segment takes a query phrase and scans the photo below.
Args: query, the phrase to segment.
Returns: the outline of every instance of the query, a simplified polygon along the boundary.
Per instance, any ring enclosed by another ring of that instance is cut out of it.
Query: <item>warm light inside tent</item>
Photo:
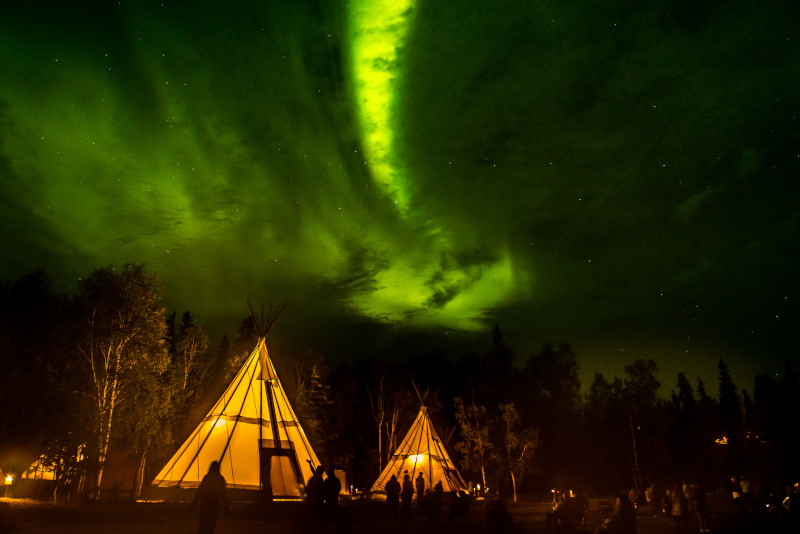
[[[426,455],[424,454],[414,454],[416,455],[411,455],[408,457],[408,461],[413,465],[417,465],[422,464],[424,460]]]
[[[13,475],[7,475],[5,478],[5,484],[7,485],[11,485],[13,482]]]
[[[225,420],[221,418],[218,418],[215,422],[214,424],[214,428],[219,428],[225,425]]]

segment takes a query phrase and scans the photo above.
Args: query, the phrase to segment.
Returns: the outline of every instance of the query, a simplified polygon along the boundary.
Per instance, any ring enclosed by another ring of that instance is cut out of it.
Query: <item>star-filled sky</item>
[[[444,350],[453,355],[487,350],[494,323],[522,359],[546,342],[569,342],[578,355],[585,383],[596,370],[612,377],[637,358],[655,358],[668,389],[679,370],[713,383],[718,359],[724,358],[741,387],[750,389],[755,373],[776,373],[797,356],[800,216],[800,11],[795,2],[475,0],[151,1],[4,2],[0,14],[0,279],[12,279],[44,265],[60,290],[70,290],[95,267],[142,262],[163,281],[166,307],[190,311],[213,337],[234,332],[247,311],[246,300],[288,305],[271,338],[281,351],[313,351],[334,358],[391,358]]]

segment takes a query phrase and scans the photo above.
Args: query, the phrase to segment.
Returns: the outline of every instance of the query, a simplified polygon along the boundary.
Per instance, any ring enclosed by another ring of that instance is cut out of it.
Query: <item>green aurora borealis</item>
[[[755,373],[780,372],[784,361],[796,359],[800,200],[800,12],[792,2],[616,2],[355,0],[291,2],[18,2],[0,7],[0,173],[2,280],[44,266],[63,291],[101,265],[143,262],[162,279],[166,307],[191,313],[213,335],[234,331],[247,312],[246,299],[288,304],[272,341],[287,354],[310,349],[337,358],[406,356],[440,350],[484,352],[495,323],[522,358],[546,342],[571,342],[588,378],[596,370],[612,375],[636,358],[656,358],[665,387],[671,387],[679,370],[711,380],[721,356],[745,389]]]

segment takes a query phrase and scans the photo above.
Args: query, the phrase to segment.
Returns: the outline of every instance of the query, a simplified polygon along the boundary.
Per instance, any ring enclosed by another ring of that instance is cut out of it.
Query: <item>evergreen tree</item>
[[[697,408],[697,402],[694,396],[694,392],[690,382],[687,378],[685,373],[681,372],[678,375],[677,385],[678,391],[677,395],[673,395],[673,401],[677,408],[681,414],[688,417],[694,415]]]
[[[491,331],[492,345],[490,350],[484,354],[480,367],[480,380],[474,384],[478,398],[482,402],[494,407],[501,402],[505,401],[509,393],[513,368],[513,351],[504,341],[498,325],[495,325]]]
[[[27,274],[14,282],[0,282],[0,455],[4,460],[3,469],[17,473],[28,466],[30,449],[36,450],[40,438],[50,427],[49,420],[64,414],[54,414],[53,410],[63,411],[76,401],[73,395],[68,399],[62,395],[65,385],[60,382],[67,373],[64,347],[58,344],[64,338],[58,330],[58,318],[63,308],[63,300],[53,293],[51,280],[45,271],[39,270]]]
[[[592,446],[585,449],[587,471],[594,487],[608,492],[629,484],[631,470],[630,461],[630,437],[629,423],[625,406],[622,380],[617,377],[610,383],[600,372],[595,374],[586,399],[586,432]]]
[[[740,437],[740,433],[742,426],[742,412],[736,387],[732,380],[727,366],[724,361],[720,359],[717,366],[719,373],[718,378],[719,418],[722,431],[727,438],[729,442],[736,442]]]
[[[527,359],[517,378],[516,399],[522,420],[535,422],[540,431],[540,445],[537,450],[537,461],[544,471],[543,475],[552,485],[578,484],[588,470],[583,464],[585,456],[581,450],[581,444],[584,440],[582,420],[582,408],[580,394],[579,367],[576,357],[569,344],[544,344],[537,353]]]
[[[237,331],[238,335],[236,340],[229,350],[223,366],[224,370],[224,382],[227,384],[235,376],[258,342],[258,337],[252,316],[243,318]]]
[[[331,389],[327,382],[328,369],[322,358],[309,353],[298,357],[296,364],[295,389],[295,407],[297,415],[312,446],[324,456],[328,453],[328,444],[339,438],[330,429],[330,423],[332,412],[331,408],[333,403],[331,396]]]

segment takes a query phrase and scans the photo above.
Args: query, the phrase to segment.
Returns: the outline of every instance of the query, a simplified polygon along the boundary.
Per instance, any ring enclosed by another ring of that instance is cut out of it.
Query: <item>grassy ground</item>
[[[124,534],[142,533],[163,534],[188,534],[197,532],[197,515],[189,511],[186,503],[102,502],[85,506],[59,506],[30,500],[0,499],[9,504],[6,520],[13,528],[12,532],[52,534],[61,533],[103,534],[107,533]],[[415,508],[411,522],[389,521],[385,518],[384,503],[362,500],[341,502],[343,513],[351,518],[349,531],[356,534],[378,532],[385,534],[416,532],[470,533],[487,532],[483,503],[479,501],[474,504],[468,516],[449,526],[442,521],[436,526],[426,527],[420,513]],[[266,532],[287,533],[300,532],[296,522],[306,516],[303,503],[276,502],[268,508],[256,508],[252,503],[232,503],[230,516],[221,515],[216,531],[219,534],[262,534]],[[550,508],[549,502],[527,502],[507,505],[519,532],[545,532],[545,517]],[[765,531],[762,526],[744,522],[726,502],[712,503],[711,528],[714,533],[728,532],[736,533]],[[639,534],[677,534],[681,532],[697,532],[695,521],[690,521],[688,529],[681,529],[666,518],[639,511]],[[592,533],[603,517],[602,501],[591,500],[585,523],[578,531]],[[335,525],[330,525],[323,532],[339,532]],[[0,524],[0,533],[4,532]]]

